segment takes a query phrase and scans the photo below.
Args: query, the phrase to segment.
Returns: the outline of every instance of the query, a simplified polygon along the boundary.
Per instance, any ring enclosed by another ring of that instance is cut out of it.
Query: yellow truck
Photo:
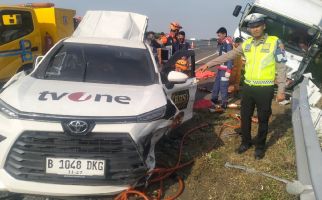
[[[38,55],[42,55],[48,51],[52,46],[62,38],[69,36],[74,32],[74,23],[73,18],[75,15],[76,11],[69,9],[55,8],[53,3],[32,3],[30,4],[12,6],[0,5],[0,82],[5,82],[18,71],[31,69],[34,60]]]

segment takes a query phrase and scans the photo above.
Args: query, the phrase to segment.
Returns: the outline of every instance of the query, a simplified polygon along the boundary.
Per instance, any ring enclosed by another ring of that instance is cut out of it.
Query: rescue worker
[[[170,32],[167,36],[167,41],[166,46],[171,46],[172,48],[172,56],[179,48],[179,43],[177,38],[179,31],[182,27],[178,22],[171,22],[170,25]]]
[[[212,91],[212,96],[211,101],[215,104],[219,104],[218,97],[220,91],[221,97],[221,106],[224,110],[225,109],[227,108],[228,100],[228,93],[229,79],[231,71],[233,64],[232,60],[226,60],[228,61],[222,63],[222,65],[218,67],[218,71],[215,80]],[[227,32],[226,28],[222,27],[216,31],[218,37],[217,39],[219,47],[219,56],[225,54],[233,49],[232,44],[232,40],[231,38],[227,36]]]
[[[156,38],[155,33],[152,31],[150,31],[146,33],[146,40],[147,44],[149,44],[152,49],[153,54],[156,60],[158,61],[157,50],[159,48],[161,48],[161,45]]]
[[[231,74],[229,81],[228,93],[236,93],[239,91],[239,87],[241,78],[241,73],[243,64],[241,56],[237,56],[233,61],[233,66]],[[238,37],[234,39],[233,46],[234,49],[241,45],[243,41],[243,39]]]
[[[178,34],[177,39],[178,37],[178,44],[179,46],[178,51],[182,50],[186,50],[190,49],[190,44],[185,39],[185,33],[184,31],[180,31]],[[177,61],[175,65],[176,69],[176,71],[185,72],[189,69],[189,66],[190,64],[187,57],[183,57]]]
[[[164,46],[167,44],[167,37],[164,32],[161,32],[159,38],[163,47]]]
[[[186,50],[190,49],[190,43],[185,40],[185,33],[184,31],[180,31],[178,34],[178,35],[177,39],[178,37],[179,46],[179,50]]]
[[[262,159],[265,155],[265,147],[268,130],[268,126],[269,118],[272,112],[271,105],[274,94],[274,79],[278,86],[276,100],[280,102],[285,99],[286,68],[285,64],[286,60],[284,46],[277,36],[270,36],[264,33],[266,27],[265,22],[265,17],[267,16],[257,13],[249,14],[245,19],[252,37],[248,39],[239,47],[207,63],[199,69],[203,71],[210,67],[215,66],[232,59],[239,55],[244,55],[246,61],[245,66],[245,77],[241,102],[241,119],[242,139],[241,144],[237,150],[237,153],[241,154],[245,152],[254,144],[255,146],[255,159]],[[259,127],[256,141],[252,142],[251,135],[251,119],[256,105],[257,110]]]

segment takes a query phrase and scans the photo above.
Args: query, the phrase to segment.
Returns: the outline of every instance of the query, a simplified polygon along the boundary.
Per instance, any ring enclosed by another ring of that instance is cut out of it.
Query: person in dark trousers
[[[203,71],[210,67],[215,66],[232,59],[239,55],[243,55],[246,59],[245,68],[245,78],[242,92],[241,109],[241,119],[242,139],[241,144],[237,150],[239,154],[243,153],[249,149],[254,143],[255,147],[255,159],[262,159],[265,155],[266,146],[265,147],[268,130],[268,126],[269,118],[272,112],[271,105],[274,94],[274,81],[278,85],[278,89],[276,97],[276,101],[283,101],[285,98],[286,68],[285,64],[286,60],[284,46],[277,36],[270,36],[264,33],[266,27],[265,22],[265,15],[254,13],[247,16],[245,19],[248,24],[248,28],[252,36],[252,37],[243,42],[243,44],[237,48],[207,63],[198,69]],[[256,140],[252,142],[251,135],[251,119],[256,105],[259,125]]]
[[[218,68],[217,74],[215,80],[212,91],[212,96],[211,101],[215,104],[219,104],[218,97],[219,97],[219,93],[220,91],[221,99],[221,106],[224,110],[225,109],[227,108],[228,100],[228,93],[229,79],[232,67],[233,67],[233,63],[232,59],[222,63]],[[219,48],[219,56],[225,54],[233,49],[232,43],[232,39],[229,37],[227,37],[227,32],[226,28],[222,27],[218,29],[217,33],[218,39],[217,37]]]

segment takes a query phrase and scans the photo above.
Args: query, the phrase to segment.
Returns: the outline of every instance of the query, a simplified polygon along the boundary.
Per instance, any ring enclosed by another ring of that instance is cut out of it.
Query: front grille
[[[61,132],[49,132],[27,131],[20,136],[12,147],[10,151],[5,164],[5,168],[7,172],[17,179],[22,180],[49,183],[83,185],[126,185],[135,183],[137,179],[141,177],[145,174],[147,169],[137,149],[135,144],[128,133],[90,133],[86,136],[70,136]],[[91,159],[96,159],[105,160],[106,164],[106,176],[102,178],[88,177],[83,178],[67,177],[60,175],[46,174],[46,157],[68,158]]]

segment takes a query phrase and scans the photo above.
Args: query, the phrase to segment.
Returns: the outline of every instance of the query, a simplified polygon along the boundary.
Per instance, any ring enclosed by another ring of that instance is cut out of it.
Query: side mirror
[[[242,8],[242,6],[238,5],[237,5],[234,10],[233,12],[233,16],[237,17],[239,14]]]
[[[170,71],[172,72],[169,72],[168,77],[168,81],[171,83],[175,83],[173,84],[180,83],[185,83],[188,79],[189,77],[185,74],[181,72],[174,71]]]

